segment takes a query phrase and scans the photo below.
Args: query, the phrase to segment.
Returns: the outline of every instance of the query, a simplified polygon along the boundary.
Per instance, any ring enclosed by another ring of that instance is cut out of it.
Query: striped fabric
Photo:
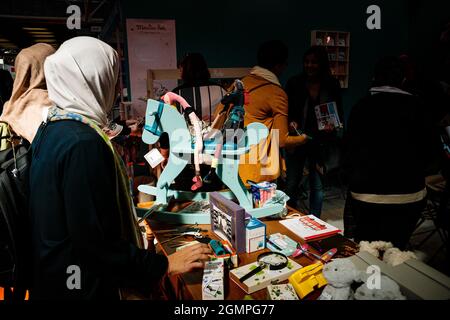
[[[196,113],[200,119],[204,121],[208,124],[211,124],[214,119],[212,119],[217,105],[219,104],[226,92],[221,86],[217,85],[206,85],[204,86],[180,87],[173,90],[173,92],[185,98],[188,103],[195,109]],[[180,113],[182,111],[179,107]]]

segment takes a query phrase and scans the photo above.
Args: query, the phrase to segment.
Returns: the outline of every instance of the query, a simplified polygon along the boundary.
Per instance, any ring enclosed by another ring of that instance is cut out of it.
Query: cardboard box
[[[223,196],[217,192],[210,193],[211,230],[219,237],[224,240],[226,240],[232,244],[238,254],[245,252],[246,248],[245,228],[246,214],[245,209]]]
[[[420,261],[411,259],[400,265],[393,267],[385,263],[367,252],[360,252],[350,258],[357,268],[363,272],[367,272],[368,266],[378,266],[382,274],[392,279],[399,285],[402,292],[409,300],[450,300],[450,278],[441,273]]]
[[[205,267],[203,272],[202,287],[202,300],[224,300],[224,260],[222,259],[213,258],[205,263]]]
[[[268,295],[268,299],[271,300],[299,300],[294,288],[291,284],[282,284],[280,285],[270,285],[267,287]]]
[[[284,268],[280,270],[273,271],[268,269],[269,268],[264,269],[256,275],[243,282],[240,282],[239,279],[250,272],[252,270],[259,266],[257,262],[246,265],[230,271],[230,278],[240,287],[248,294],[250,294],[268,287],[270,285],[276,284],[286,280],[290,277],[293,273],[302,268],[302,266],[294,261],[288,258],[288,265]]]
[[[266,232],[266,225],[256,218],[252,218],[246,221],[246,230],[245,234],[246,238],[246,253],[252,253],[256,251],[264,249],[266,245],[266,238],[265,240]]]

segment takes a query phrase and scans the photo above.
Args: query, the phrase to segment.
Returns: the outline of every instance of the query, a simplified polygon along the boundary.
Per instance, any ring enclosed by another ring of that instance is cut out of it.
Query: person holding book
[[[326,48],[318,46],[313,46],[305,54],[303,60],[303,72],[288,81],[286,88],[289,100],[289,117],[291,133],[297,134],[304,132],[313,138],[306,146],[294,149],[287,149],[286,159],[287,171],[286,191],[290,198],[289,205],[296,207],[299,193],[298,187],[303,175],[303,170],[306,164],[309,171],[310,199],[310,213],[320,218],[322,209],[323,197],[323,177],[326,171],[325,163],[327,159],[326,153],[338,144],[337,133],[340,128],[343,117],[341,92],[338,80],[332,76]]]
[[[391,241],[394,245],[404,251],[426,204],[425,172],[426,156],[429,152],[430,129],[425,116],[425,109],[418,97],[400,89],[404,78],[401,62],[397,57],[385,57],[378,62],[375,69],[374,83],[369,95],[358,102],[351,112],[348,127],[348,163],[352,213],[355,223],[354,236],[356,241]]]

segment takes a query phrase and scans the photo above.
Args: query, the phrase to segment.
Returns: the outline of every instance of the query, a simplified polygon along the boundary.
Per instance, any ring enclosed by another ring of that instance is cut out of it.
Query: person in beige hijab
[[[127,289],[153,288],[167,275],[175,275],[203,267],[211,251],[205,244],[198,244],[175,253],[168,257],[145,250],[141,245],[142,237],[137,226],[133,204],[130,196],[129,183],[122,161],[114,150],[109,139],[102,130],[108,123],[107,114],[111,110],[116,93],[116,87],[119,71],[119,56],[111,46],[95,38],[89,37],[75,37],[63,43],[55,53],[46,59],[44,68],[49,97],[52,102],[51,108],[43,108],[39,127],[33,142],[30,175],[30,211],[34,258],[33,271],[35,275],[30,298],[35,299],[53,300],[92,299],[116,299]],[[77,265],[81,271],[80,288],[74,291],[66,284],[71,280],[67,269]]]
[[[53,104],[48,96],[44,72],[44,63],[46,58],[54,53],[55,49],[49,44],[39,43],[23,50],[16,56],[15,65],[16,77],[14,82],[12,94],[10,100],[5,103],[2,115],[0,116],[0,120],[8,123],[15,133],[29,141],[31,143],[42,121],[42,111]]]

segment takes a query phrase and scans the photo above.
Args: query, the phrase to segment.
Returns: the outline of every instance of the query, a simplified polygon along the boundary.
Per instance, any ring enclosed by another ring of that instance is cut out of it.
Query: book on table
[[[341,230],[329,224],[318,218],[313,215],[306,215],[308,216],[303,216],[284,220],[280,221],[281,224],[301,238],[306,241],[321,238],[328,237],[336,234],[341,232]]]

